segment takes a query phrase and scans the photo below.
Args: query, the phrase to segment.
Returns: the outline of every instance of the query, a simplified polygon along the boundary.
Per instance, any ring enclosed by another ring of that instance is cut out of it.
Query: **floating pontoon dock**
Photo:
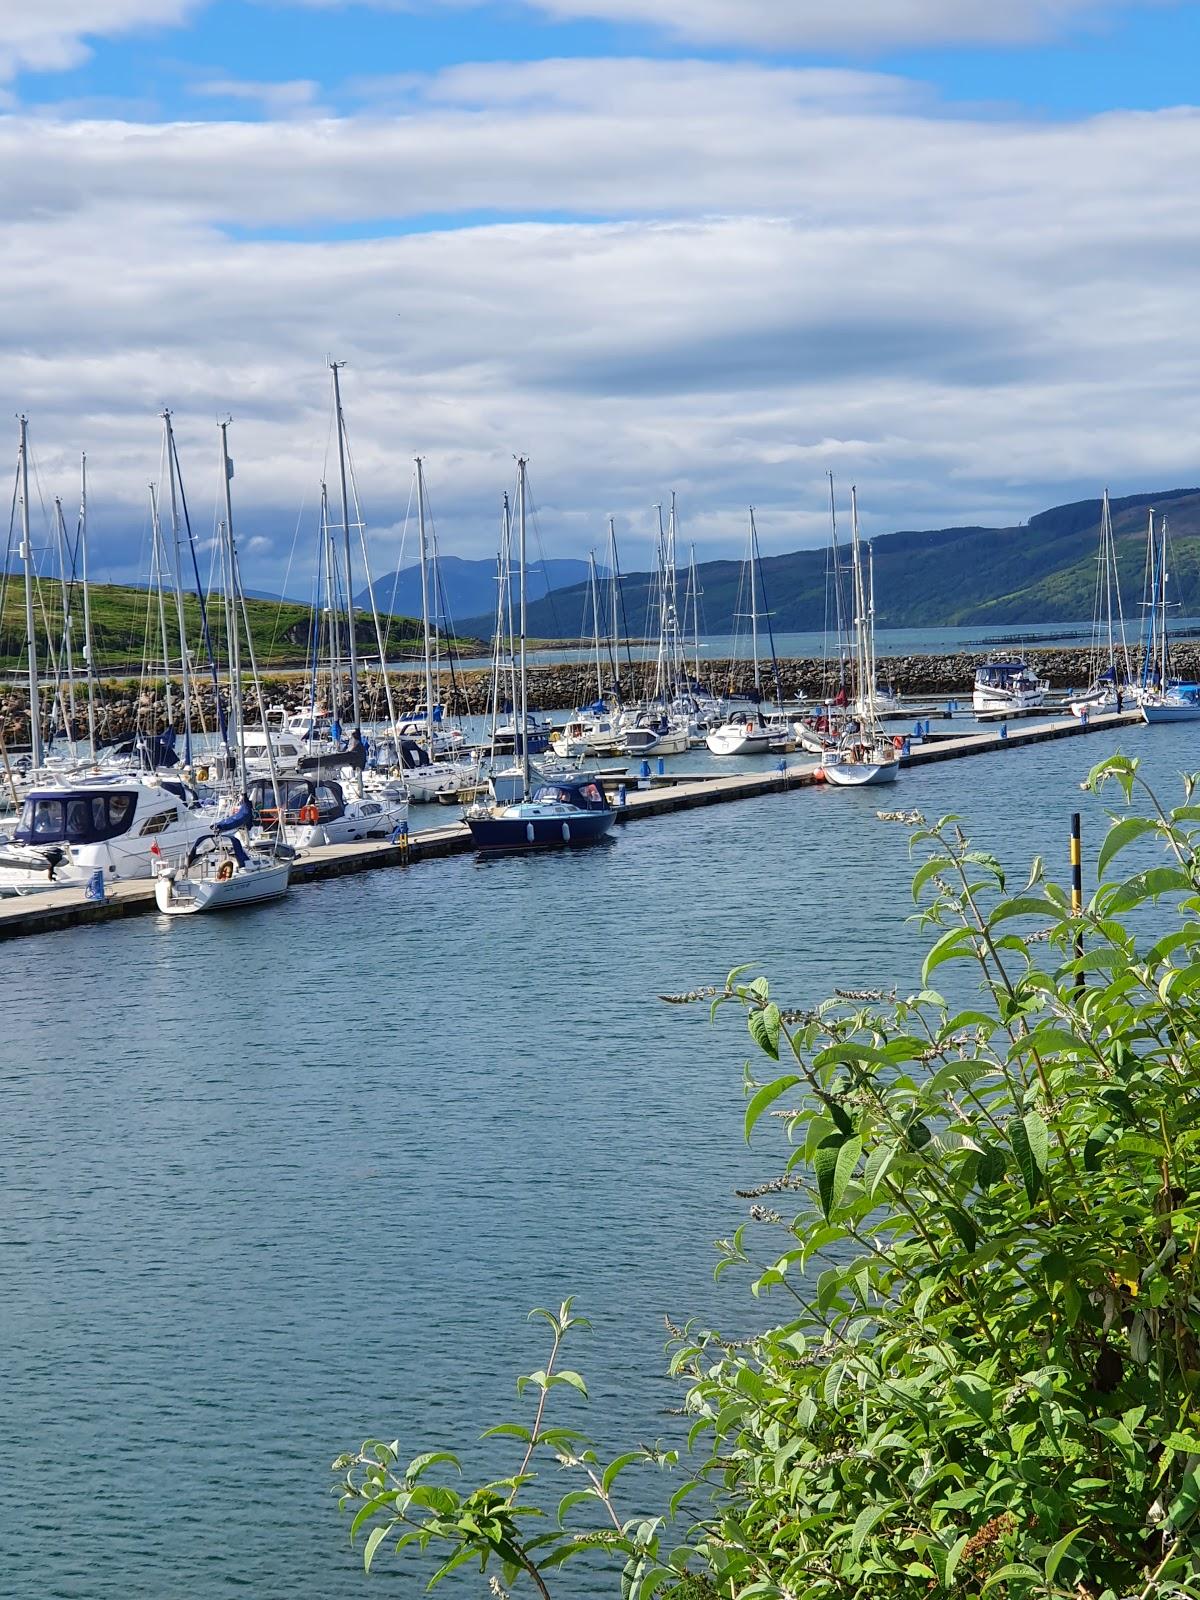
[[[667,774],[651,779],[649,788],[638,788],[636,774],[627,780],[625,804],[618,809],[617,819],[623,826],[641,818],[804,788],[819,782],[820,759],[810,758],[771,770],[747,774]],[[81,886],[35,892],[29,895],[0,899],[0,940],[158,911],[152,880],[129,880],[108,885],[104,902],[88,901]],[[372,841],[307,849],[292,867],[291,883],[297,889],[316,881],[388,867],[404,866],[472,851],[471,833],[463,822],[411,833],[398,842]],[[1087,722],[1059,720],[959,735],[937,735],[926,743],[914,743],[901,759],[905,767],[1015,749],[1039,743],[1143,724],[1140,710],[1095,715]],[[880,793],[901,799],[904,791],[890,788]]]

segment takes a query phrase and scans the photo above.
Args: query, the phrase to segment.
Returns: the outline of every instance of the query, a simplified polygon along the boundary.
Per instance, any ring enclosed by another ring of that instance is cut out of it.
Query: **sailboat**
[[[230,611],[229,642],[232,701],[236,714],[240,799],[229,815],[213,825],[206,838],[197,839],[178,862],[157,850],[155,894],[159,910],[168,915],[186,915],[231,908],[278,898],[288,891],[293,850],[274,841],[260,841],[252,848],[248,841],[255,814],[247,795],[246,746],[241,687],[240,634],[244,626],[252,678],[261,705],[262,693],[238,564],[230,487],[233,474],[225,422],[220,423],[225,506],[224,545],[226,595]],[[271,742],[265,746],[278,806],[278,788]]]
[[[722,724],[707,734],[705,742],[710,752],[719,755],[766,754],[771,751],[780,734],[780,727],[768,725],[761,712],[761,666],[758,653],[758,592],[761,579],[761,567],[753,506],[751,506],[747,566],[750,591],[751,646],[753,665],[753,711],[745,716],[730,714]]]
[[[518,853],[594,842],[609,832],[616,816],[597,778],[581,773],[544,780],[535,787],[531,782],[529,740],[522,740],[519,797],[513,803],[469,806],[464,816],[477,849],[483,854]],[[528,727],[526,569],[527,461],[523,456],[518,461],[518,504],[520,601],[518,729]]]
[[[1157,539],[1155,534],[1154,513],[1152,508],[1149,514],[1147,560],[1147,622],[1140,699],[1143,716],[1148,725],[1200,719],[1200,685],[1171,678],[1168,624],[1169,540],[1166,515],[1160,518]]]
[[[16,490],[22,514],[21,558],[24,568],[30,738],[30,782],[22,797],[21,815],[0,848],[0,896],[22,895],[71,885],[82,888],[92,882],[152,877],[155,860],[163,845],[187,848],[209,828],[196,813],[185,784],[151,775],[110,775],[94,772],[54,777],[42,772],[44,754],[33,593],[34,577],[30,522],[27,417],[21,416]]]
[[[844,730],[837,750],[824,759],[824,773],[828,782],[840,787],[857,787],[894,782],[899,774],[898,754],[893,740],[882,728],[875,701],[874,595],[864,585],[857,507],[856,488],[852,487],[852,564],[854,607],[855,674],[861,711],[856,728],[851,724]]]
[[[1070,710],[1077,717],[1115,709],[1132,677],[1120,592],[1119,577],[1108,490],[1104,489],[1102,503],[1094,614],[1094,641],[1095,663],[1090,687],[1082,694],[1069,700]],[[1114,595],[1116,619],[1114,627]]]

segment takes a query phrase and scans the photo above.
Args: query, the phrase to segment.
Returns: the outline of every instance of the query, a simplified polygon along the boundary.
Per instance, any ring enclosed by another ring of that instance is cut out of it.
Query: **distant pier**
[[[626,781],[625,804],[618,809],[617,819],[623,826],[643,818],[806,788],[819,782],[820,759],[813,757],[769,771],[737,774],[671,775],[651,778],[649,788],[638,788],[636,774]],[[0,900],[0,940],[157,912],[153,881],[133,880],[108,884],[104,903],[87,900],[80,885]],[[292,867],[291,885],[298,890],[310,883],[384,868],[403,867],[472,851],[471,834],[463,822],[408,834],[401,842],[373,841],[308,848]],[[1076,720],[1017,724],[958,735],[940,735],[928,742],[912,744],[900,763],[905,767],[1011,750],[1058,739],[1075,738],[1127,726],[1143,725],[1141,711],[1098,714],[1085,723]],[[880,798],[904,792],[890,787],[880,790]]]

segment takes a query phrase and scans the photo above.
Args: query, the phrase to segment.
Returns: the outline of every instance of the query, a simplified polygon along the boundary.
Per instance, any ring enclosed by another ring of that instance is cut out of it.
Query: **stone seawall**
[[[964,652],[950,655],[914,655],[879,658],[879,680],[903,695],[961,698],[970,693],[975,669],[984,654]],[[106,743],[141,730],[156,731],[167,724],[167,708],[162,679],[145,683],[117,679],[101,683],[98,698],[98,738]],[[531,709],[549,712],[590,702],[595,696],[595,671],[584,664],[532,666],[528,678]],[[1077,648],[1048,648],[1024,653],[1024,658],[1058,690],[1085,687],[1094,671],[1090,652]],[[819,697],[829,692],[830,666],[818,659],[789,659],[778,662],[784,697],[790,701]],[[458,671],[453,694],[447,676],[443,675],[443,699],[454,714],[486,713],[491,683],[490,671]],[[29,747],[28,696],[15,684],[0,691],[0,728],[8,748]],[[719,693],[746,692],[753,686],[753,671],[750,662],[711,661],[702,664],[702,680]],[[264,703],[298,709],[308,704],[309,680],[303,672],[273,675],[264,679]],[[393,700],[398,712],[414,710],[422,695],[422,675],[406,673],[393,678]],[[194,683],[193,726],[213,729],[216,723],[212,684]],[[386,719],[386,701],[380,683],[374,679],[362,690],[361,709],[364,722]],[[1190,681],[1200,677],[1200,646],[1183,645],[1174,652],[1175,672]],[[77,690],[76,736],[86,738],[86,700],[81,685]],[[774,691],[769,664],[760,669],[765,693],[773,699]],[[631,698],[642,691],[645,667],[636,665]],[[259,720],[258,699],[251,692],[247,711],[251,721]],[[177,687],[174,693],[175,724],[181,722]],[[347,706],[342,719],[347,726],[351,717]]]

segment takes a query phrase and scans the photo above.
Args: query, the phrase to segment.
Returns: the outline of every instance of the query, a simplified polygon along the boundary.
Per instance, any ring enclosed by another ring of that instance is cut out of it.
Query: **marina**
[[[636,768],[623,784],[607,783],[615,793],[617,821],[624,826],[637,820],[813,787],[822,781],[820,758],[796,762],[781,761],[769,771],[723,775],[648,774],[641,789]],[[291,867],[291,883],[294,887],[381,869],[403,867],[465,853],[475,848],[466,823],[454,822],[407,833],[392,843],[371,840],[306,848]],[[87,898],[85,890],[75,886],[43,891],[34,896],[0,899],[0,940],[156,912],[158,908],[153,881],[134,879],[107,886],[103,902]],[[925,764],[1017,750],[1035,744],[1142,725],[1143,719],[1139,711],[1103,712],[1085,720],[1059,720],[931,737],[899,754],[900,767],[919,767]]]

